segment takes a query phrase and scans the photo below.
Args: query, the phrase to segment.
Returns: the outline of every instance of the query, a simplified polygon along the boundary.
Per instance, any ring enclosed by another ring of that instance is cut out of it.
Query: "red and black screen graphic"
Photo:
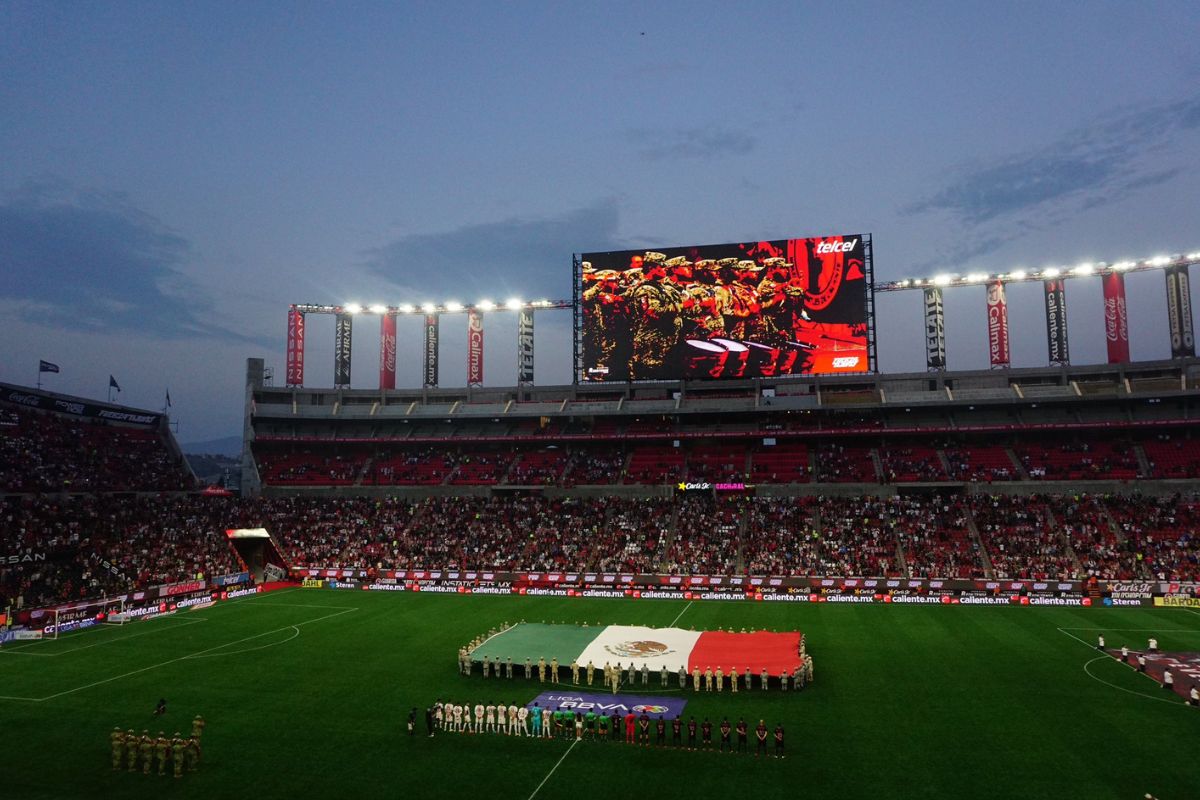
[[[668,380],[686,378],[746,378],[869,371],[866,248],[863,235],[836,236],[582,254],[583,381]]]

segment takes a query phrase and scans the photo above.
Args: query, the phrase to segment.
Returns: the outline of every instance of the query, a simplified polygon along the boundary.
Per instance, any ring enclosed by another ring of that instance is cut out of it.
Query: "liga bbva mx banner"
[[[926,287],[924,291],[924,298],[927,369],[932,370],[944,369],[946,365],[946,349],[943,293],[941,287]]]
[[[1065,298],[1065,281],[1060,278],[1044,281],[1047,329],[1048,359],[1050,364],[1064,365],[1069,363],[1068,333]]]
[[[1102,276],[1105,324],[1108,364],[1123,363],[1130,361],[1130,355],[1125,287],[1123,274],[1116,272],[1109,272]]]
[[[351,380],[352,324],[353,316],[347,313],[338,313],[335,317],[335,354],[334,382],[336,387],[349,387]]]
[[[481,312],[473,309],[468,312],[468,386],[480,386],[483,381],[483,322]]]
[[[534,383],[534,319],[532,309],[523,308],[518,311],[517,330],[517,381],[519,385],[529,385]]]
[[[1168,311],[1168,319],[1172,354],[1173,358],[1193,357],[1195,353],[1193,322],[1191,306],[1189,265],[1180,264],[1169,267],[1164,270],[1166,282]]]
[[[396,350],[397,346],[396,335],[397,320],[394,314],[385,313],[381,317],[380,352],[380,378],[379,385],[381,390],[396,389]]]
[[[439,316],[435,314],[427,314],[424,319],[424,352],[423,383],[425,388],[435,388],[438,384],[438,352]]]
[[[287,348],[286,353],[286,386],[303,386],[304,376],[304,351],[305,317],[304,313],[294,308],[290,308],[288,314]]]
[[[1003,282],[998,279],[987,285],[986,304],[990,363],[992,367],[1008,367],[1011,361],[1010,356],[1009,333],[1005,289]]]

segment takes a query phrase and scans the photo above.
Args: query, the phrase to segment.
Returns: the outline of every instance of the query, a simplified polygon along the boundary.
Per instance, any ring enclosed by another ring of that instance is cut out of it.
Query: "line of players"
[[[1130,658],[1131,652],[1127,645],[1120,648],[1120,655],[1119,660],[1129,666],[1134,666],[1134,661],[1136,661],[1135,669],[1141,673],[1147,673],[1147,661],[1145,653],[1134,652],[1134,660]],[[1187,703],[1194,707],[1200,708],[1200,683],[1193,683],[1188,693]],[[1165,690],[1175,692],[1175,677],[1169,668],[1165,668],[1163,674],[1162,685]],[[1147,653],[1159,653],[1158,640],[1152,637],[1148,639]],[[1106,653],[1106,641],[1104,635],[1098,635],[1097,649]]]
[[[473,709],[465,704],[442,703],[440,699],[426,710],[426,727],[431,738],[437,730],[459,733],[482,734],[488,733],[539,738],[611,741],[650,746],[652,727],[656,746],[667,746],[667,729],[671,730],[671,747],[713,750],[713,724],[706,718],[699,724],[693,716],[685,724],[678,715],[668,721],[661,715],[653,719],[645,711],[639,716],[630,711],[623,715],[617,709],[608,715],[590,710],[580,711],[543,709],[536,702],[532,707],[476,704]],[[733,725],[726,716],[718,726],[720,752],[735,752],[733,737],[736,731],[736,752],[748,752],[749,726],[743,718]],[[753,731],[757,755],[766,755],[769,741],[774,742],[774,755],[783,757],[785,753],[785,733],[782,724],[770,731],[763,719]],[[412,715],[410,715],[409,733],[413,732]],[[682,737],[686,727],[686,746]],[[697,732],[701,740],[697,746]]]
[[[206,723],[199,714],[192,721],[191,737],[184,738],[178,730],[169,739],[163,731],[159,731],[157,737],[152,737],[146,729],[139,737],[132,728],[123,732],[117,725],[110,735],[112,770],[117,772],[125,764],[128,772],[137,772],[140,764],[142,774],[149,775],[157,756],[157,775],[165,775],[168,762],[172,765],[173,773],[176,778],[181,778],[185,767],[188,772],[196,771],[201,759],[201,736]]]

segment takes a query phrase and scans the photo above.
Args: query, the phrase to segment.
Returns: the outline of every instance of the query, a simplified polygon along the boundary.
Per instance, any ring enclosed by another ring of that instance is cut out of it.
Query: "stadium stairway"
[[[1076,575],[1083,573],[1082,565],[1064,526],[1063,527],[1048,504],[1043,506],[1042,510],[1045,515],[1045,519],[1047,526],[1052,530],[1058,531],[1066,551],[1070,555]]]
[[[885,471],[883,466],[882,459],[877,448],[870,448],[870,455],[875,472],[875,481],[878,483],[885,483]]]
[[[969,506],[967,505],[965,519],[967,529],[978,552],[978,556],[984,570],[984,574],[987,579],[995,579],[995,571],[987,549],[984,545],[974,515]]]
[[[367,475],[369,475],[373,466],[375,459],[374,454],[366,458],[362,467],[357,474],[353,483],[354,486],[362,486]]]
[[[745,574],[744,546],[748,524],[748,512],[746,507],[739,509],[738,520],[738,543],[736,551],[736,569],[739,574]]]
[[[942,447],[936,449],[937,457],[948,479],[953,479],[954,474],[949,461]]]
[[[1153,477],[1150,463],[1143,447],[1139,444],[1134,444],[1132,448],[1137,460],[1139,468],[1139,474],[1144,478],[1149,478]]]

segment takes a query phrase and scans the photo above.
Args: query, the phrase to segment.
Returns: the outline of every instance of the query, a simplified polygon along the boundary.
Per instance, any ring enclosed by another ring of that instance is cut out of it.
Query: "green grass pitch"
[[[1155,634],[1164,650],[1200,650],[1200,613],[1171,609],[1022,608],[705,602],[433,595],[294,589],[227,602],[202,610],[0,650],[0,723],[5,749],[0,798],[446,797],[520,798],[647,796],[655,798],[737,797],[1140,798],[1149,791],[1163,800],[1200,798],[1200,710],[1187,707],[1150,680],[1089,649],[1102,631],[1111,647],[1142,647]],[[568,753],[568,742],[447,734],[426,738],[422,712],[416,738],[404,735],[406,711],[442,699],[525,703],[541,690],[536,681],[460,677],[455,670],[456,648],[490,627],[518,620],[551,621],[801,630],[815,659],[815,684],[803,693],[753,692],[689,695],[687,714],[785,724],[789,757],[782,760],[582,741]],[[180,779],[110,771],[108,735],[113,726],[185,731],[196,712],[207,719],[202,770]],[[160,695],[170,703],[165,721],[150,715]]]

